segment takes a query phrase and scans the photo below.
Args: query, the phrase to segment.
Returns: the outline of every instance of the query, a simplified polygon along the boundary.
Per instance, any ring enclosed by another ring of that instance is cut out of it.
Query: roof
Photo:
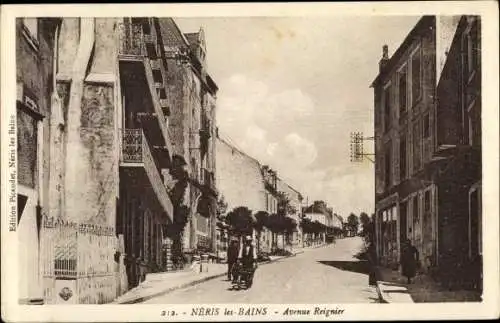
[[[255,158],[251,156],[244,152],[240,149],[231,144],[227,141],[219,136],[216,138],[220,140],[219,141],[223,143],[232,149],[232,150],[237,151],[237,152],[251,160],[259,166],[260,169],[262,166],[262,164]]]
[[[159,23],[162,34],[162,38],[165,45],[170,47],[185,46],[189,45],[188,41],[175,22],[173,18],[159,18]]]
[[[404,54],[406,50],[410,47],[413,42],[415,37],[421,33],[427,28],[431,26],[435,25],[435,16],[423,16],[417,23],[413,29],[409,33],[406,37],[403,42],[389,59],[385,65],[372,83],[370,87],[374,87],[391,72],[400,59]]]
[[[198,42],[199,36],[199,32],[195,32],[197,33],[185,33],[184,35],[189,43],[190,44],[196,44]]]

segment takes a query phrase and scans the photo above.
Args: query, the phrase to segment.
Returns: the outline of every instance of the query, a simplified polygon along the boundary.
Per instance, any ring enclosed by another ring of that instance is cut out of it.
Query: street
[[[367,264],[358,260],[354,256],[360,249],[363,241],[358,237],[338,239],[336,243],[321,248],[306,250],[304,253],[269,264],[260,265],[256,272],[252,288],[248,290],[229,290],[231,286],[225,277],[220,277],[195,286],[150,299],[144,303],[153,304],[240,303],[252,304],[267,303],[273,304],[286,303],[318,304],[323,303],[378,303],[377,293],[374,287],[368,287]]]

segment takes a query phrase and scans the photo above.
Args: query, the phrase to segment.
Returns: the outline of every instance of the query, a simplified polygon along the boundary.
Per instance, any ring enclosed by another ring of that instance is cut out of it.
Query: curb
[[[376,284],[376,289],[380,303],[389,303],[383,296],[383,294],[381,290],[379,281],[377,281]]]
[[[224,272],[225,273],[219,273],[186,283],[177,286],[171,287],[165,290],[149,295],[133,299],[120,302],[113,304],[135,304],[143,302],[153,298],[167,294],[172,292],[176,290],[182,289],[194,286],[201,283],[217,278],[225,276],[228,273]],[[260,263],[259,265],[264,265],[268,264],[284,259],[288,258],[293,257],[304,252],[305,251],[300,251],[292,255]]]
[[[375,285],[378,296],[380,303],[390,303],[384,298],[380,285],[380,275],[381,277],[379,266],[375,265],[373,270],[374,270],[375,273],[376,285]]]

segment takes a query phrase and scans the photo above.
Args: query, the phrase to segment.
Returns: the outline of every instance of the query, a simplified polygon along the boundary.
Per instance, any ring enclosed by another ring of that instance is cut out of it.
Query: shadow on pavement
[[[348,271],[365,274],[368,275],[370,270],[368,261],[317,261],[320,263],[324,265],[330,266],[344,271]]]
[[[396,293],[409,294],[409,291],[407,290],[390,290],[386,289],[385,288],[384,293]]]
[[[388,286],[405,287],[405,285],[400,283],[395,283],[383,281],[383,283],[382,281],[383,285]]]

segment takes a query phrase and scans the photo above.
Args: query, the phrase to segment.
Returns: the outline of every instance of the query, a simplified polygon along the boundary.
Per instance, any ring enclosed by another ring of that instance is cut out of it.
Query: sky
[[[220,136],[278,172],[278,176],[302,193],[309,201],[324,200],[339,214],[346,217],[352,212],[358,214],[363,211],[371,214],[374,209],[374,164],[368,160],[361,163],[351,163],[349,149],[350,131],[363,132],[366,137],[373,136],[373,90],[370,85],[377,75],[383,45],[388,44],[390,56],[402,42],[419,18],[415,16],[333,16],[329,17],[282,17],[176,18],[176,22],[184,33],[195,32],[202,26],[206,37],[208,71],[219,87],[217,98],[217,120]],[[373,152],[373,142],[366,141],[365,152]]]

